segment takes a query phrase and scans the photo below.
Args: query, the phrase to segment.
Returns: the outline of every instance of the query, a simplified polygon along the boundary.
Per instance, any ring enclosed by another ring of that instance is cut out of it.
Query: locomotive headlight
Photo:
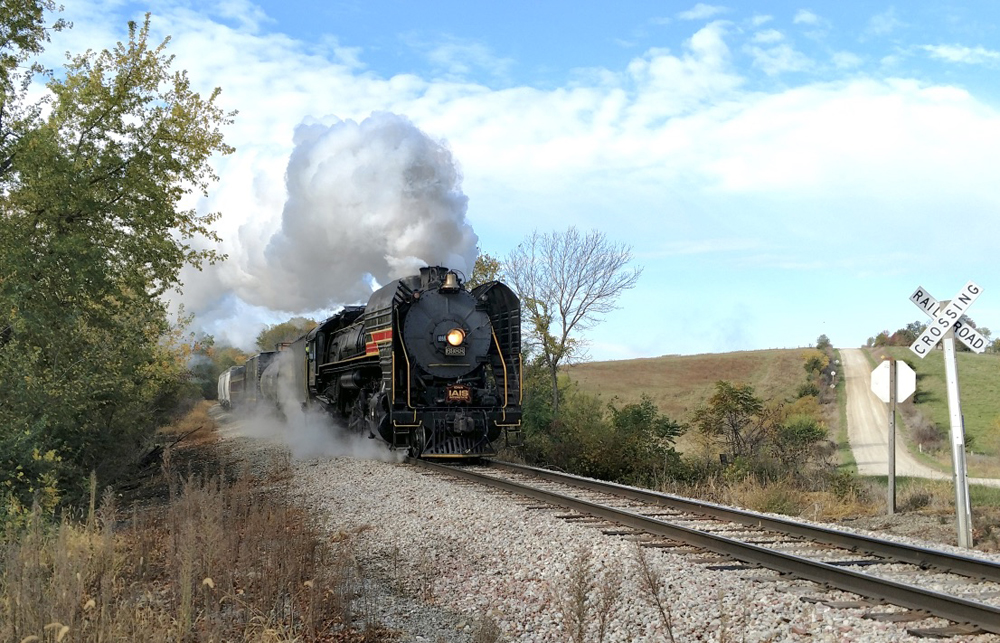
[[[465,331],[459,328],[456,328],[449,331],[446,336],[446,342],[452,346],[459,346],[465,341]]]

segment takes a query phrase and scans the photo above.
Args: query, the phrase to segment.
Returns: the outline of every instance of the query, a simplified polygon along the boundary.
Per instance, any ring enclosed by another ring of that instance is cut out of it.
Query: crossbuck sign
[[[957,337],[973,351],[980,353],[985,350],[986,340],[969,325],[959,322],[961,317],[979,296],[982,289],[971,279],[944,308],[922,288],[918,288],[909,298],[933,319],[909,348],[922,359],[943,339],[945,371],[952,443],[952,456],[956,495],[956,511],[959,547],[972,547],[971,510],[969,501],[965,454],[965,439],[958,380],[957,363],[953,336]]]
[[[909,298],[933,320],[909,348],[922,359],[943,338],[948,331],[954,329],[955,335],[973,351],[981,353],[985,350],[986,340],[969,325],[959,322],[960,318],[981,293],[981,288],[970,280],[942,311],[940,303],[920,287]]]

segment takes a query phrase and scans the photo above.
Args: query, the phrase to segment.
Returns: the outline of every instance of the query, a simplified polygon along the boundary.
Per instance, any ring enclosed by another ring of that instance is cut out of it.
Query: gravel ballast
[[[332,539],[349,536],[371,582],[365,601],[375,606],[379,623],[401,632],[401,641],[572,641],[579,630],[572,614],[584,611],[584,641],[607,641],[724,641],[918,641],[905,628],[946,625],[939,618],[901,625],[860,618],[865,609],[841,609],[802,601],[801,596],[821,596],[828,600],[850,600],[857,597],[839,592],[826,592],[811,583],[782,578],[763,570],[715,571],[696,561],[705,555],[639,547],[627,538],[604,535],[599,525],[578,524],[555,517],[563,511],[538,507],[537,503],[432,474],[412,466],[344,457],[294,461],[295,493],[324,520]],[[641,556],[656,581],[656,597],[643,580]],[[963,641],[1000,641],[996,635],[962,636]],[[486,637],[484,624],[499,628],[500,639]]]

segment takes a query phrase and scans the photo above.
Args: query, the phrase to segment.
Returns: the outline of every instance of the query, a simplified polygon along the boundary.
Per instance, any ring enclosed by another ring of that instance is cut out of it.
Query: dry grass
[[[328,542],[312,525],[306,512],[287,498],[287,459],[278,458],[254,474],[248,471],[227,473],[219,463],[193,460],[167,449],[163,459],[162,493],[142,493],[143,503],[123,511],[118,494],[106,491],[83,524],[65,520],[56,525],[45,524],[36,513],[23,532],[6,531],[0,544],[0,641],[76,641],[364,641],[385,640],[392,636],[369,617],[354,628],[362,585],[358,565],[353,553],[353,533]],[[172,430],[176,436],[188,433],[200,423],[211,423],[207,414],[200,418],[196,416]],[[212,432],[205,429],[198,442],[212,441]]]
[[[765,399],[784,399],[793,395],[804,379],[802,349],[783,349],[683,356],[672,355],[652,358],[576,364],[566,368],[565,373],[585,391],[599,395],[608,400],[615,396],[626,402],[638,402],[642,393],[648,394],[664,414],[679,420],[684,419],[710,396],[718,380],[753,384],[757,395]]]
[[[885,511],[885,487],[875,480],[851,476],[839,485],[830,485],[826,490],[807,490],[801,483],[791,479],[763,482],[751,475],[735,481],[713,476],[695,484],[672,483],[661,487],[661,491],[682,496],[701,499],[760,512],[775,513],[821,521],[834,521],[871,515]]]
[[[190,412],[170,425],[162,428],[160,432],[166,436],[170,442],[183,440],[185,448],[199,447],[219,442],[216,430],[216,422],[209,412],[216,402],[202,400],[196,404]]]
[[[642,394],[647,394],[662,413],[677,421],[687,422],[694,410],[704,403],[714,392],[716,382],[722,380],[753,385],[758,397],[783,401],[793,396],[804,380],[802,349],[784,349],[684,356],[675,355],[640,359],[583,363],[567,367],[564,371],[583,392],[600,395],[606,402],[617,396],[623,403],[638,402]],[[687,443],[690,437],[686,435],[678,439],[678,449],[685,452],[694,446]]]
[[[664,587],[664,584],[657,571],[650,563],[641,545],[637,543],[636,548],[636,558],[641,586],[644,591],[643,598],[650,604],[655,607],[667,641],[674,643],[673,626],[673,614],[668,600],[670,588]],[[668,596],[663,596],[665,589]]]
[[[611,618],[627,604],[622,595],[622,584],[626,571],[621,564],[596,561],[589,546],[581,545],[577,549],[561,582],[550,588],[552,602],[557,613],[561,616],[563,628],[567,640],[573,643],[602,643],[611,633]],[[616,632],[620,637],[624,632]]]

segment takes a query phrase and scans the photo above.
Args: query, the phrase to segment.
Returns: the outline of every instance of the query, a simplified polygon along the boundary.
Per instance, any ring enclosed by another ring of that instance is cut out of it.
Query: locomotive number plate
[[[466,356],[466,346],[445,346],[445,356]]]
[[[471,388],[464,385],[451,385],[446,388],[446,401],[449,403],[471,403]]]

